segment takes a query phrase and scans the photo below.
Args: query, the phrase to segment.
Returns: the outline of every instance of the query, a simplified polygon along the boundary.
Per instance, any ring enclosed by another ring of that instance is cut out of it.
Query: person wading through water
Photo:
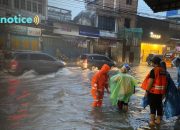
[[[94,100],[93,104],[92,102],[92,107],[101,107],[102,105],[103,98],[104,94],[104,90],[106,87],[107,92],[110,93],[108,87],[108,82],[109,76],[108,78],[108,73],[110,69],[110,67],[106,64],[104,64],[101,69],[101,70],[96,73],[92,78],[91,85],[92,86],[91,91],[92,96]]]
[[[145,90],[146,90],[145,95],[146,96],[148,97],[150,108],[150,119],[149,124],[150,126],[154,126],[156,124],[160,124],[161,122],[161,118],[163,115],[163,108],[162,101],[164,96],[166,92],[167,80],[166,72],[160,65],[161,60],[160,58],[155,56],[155,57],[152,58],[151,61],[154,68],[149,72],[142,84],[141,88]],[[157,118],[156,116],[157,114]],[[156,121],[155,119],[156,117]]]
[[[110,78],[110,89],[111,93],[110,95],[110,99],[112,103],[112,105],[117,105],[119,110],[124,110],[126,113],[128,110],[128,103],[133,93],[135,93],[135,86],[137,86],[137,82],[134,77],[127,73],[130,71],[130,66],[128,64],[124,64],[120,70],[119,73],[118,73]]]

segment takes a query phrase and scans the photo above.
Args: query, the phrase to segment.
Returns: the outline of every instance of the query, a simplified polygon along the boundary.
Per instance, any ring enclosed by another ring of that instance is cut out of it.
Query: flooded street
[[[116,107],[111,106],[107,92],[105,96],[102,109],[95,109],[91,108],[92,98],[90,94],[90,81],[91,77],[94,72],[89,70],[82,70],[78,67],[68,67],[60,70],[56,73],[45,75],[38,75],[33,71],[27,72],[21,76],[17,77],[11,76],[0,72],[0,130],[103,130],[133,130],[140,129],[144,126],[148,126],[148,120],[149,106],[145,110],[140,106],[140,102],[143,96],[143,92],[138,86],[136,89],[136,94],[132,96],[131,100],[129,104],[129,112],[125,113],[118,111]],[[141,83],[145,76],[151,68],[146,66],[137,66],[132,69],[132,73],[137,79]],[[163,120],[161,127],[156,129],[165,130],[180,130],[180,124],[176,119],[168,120]],[[174,80],[176,76],[176,69],[174,68],[169,70]]]

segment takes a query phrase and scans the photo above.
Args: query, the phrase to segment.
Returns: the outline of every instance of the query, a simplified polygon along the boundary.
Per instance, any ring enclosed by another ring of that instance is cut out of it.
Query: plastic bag
[[[177,89],[175,85],[175,84],[169,74],[168,77],[168,83],[166,97],[164,104],[164,113],[167,119],[168,118],[176,116],[179,116],[180,114],[180,90]]]
[[[141,101],[141,106],[145,109],[149,104],[148,96],[144,97],[143,97]]]

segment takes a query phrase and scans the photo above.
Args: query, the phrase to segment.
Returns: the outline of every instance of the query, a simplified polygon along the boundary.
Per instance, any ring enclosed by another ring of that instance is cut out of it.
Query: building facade
[[[48,6],[48,20],[55,21],[71,21],[72,17],[71,11],[69,10],[64,9],[52,6]]]
[[[82,24],[96,27],[100,30],[100,34],[98,40],[98,44],[94,44],[94,53],[106,54],[113,59],[120,63],[124,62],[128,62],[132,63],[137,62],[137,63],[141,60],[139,59],[140,55],[140,37],[136,37],[135,33],[143,33],[133,28],[136,28],[136,22],[137,4],[137,0],[85,0],[87,12],[82,12],[75,18],[75,22],[79,23],[77,24]],[[87,17],[89,16],[85,14],[92,14],[92,17]]]
[[[47,16],[47,4],[48,0],[0,0],[0,16],[7,17],[11,16],[18,15],[20,14],[21,16],[30,17],[35,17],[33,16],[37,15],[39,16],[41,20],[46,20]]]
[[[145,62],[148,55],[151,54],[163,54],[168,51],[175,50],[177,49],[175,48],[179,48],[180,42],[179,43],[180,36],[178,35],[180,32],[180,25],[178,25],[166,19],[164,20],[162,20],[151,18],[139,16],[137,18],[137,25],[138,27],[143,29],[143,32],[141,46],[141,61],[144,62]],[[173,26],[176,26],[176,28],[173,28]]]
[[[47,0],[0,0],[0,17],[3,18],[15,17],[16,16],[20,18],[24,17],[28,17],[32,18],[33,22],[34,23],[26,24],[15,24],[1,23],[0,28],[1,28],[0,37],[0,49],[7,50],[32,50],[37,51],[41,50],[41,29],[40,25],[44,22],[41,21],[45,21],[47,17]],[[38,16],[37,22],[37,26],[34,22],[34,17]]]

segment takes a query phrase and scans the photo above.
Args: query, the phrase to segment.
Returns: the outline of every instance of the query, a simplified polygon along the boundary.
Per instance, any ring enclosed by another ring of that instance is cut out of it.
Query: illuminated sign
[[[161,35],[160,34],[156,34],[152,32],[150,32],[150,37],[154,39],[161,39]]]
[[[14,24],[12,23],[17,24],[30,24],[35,23],[33,24],[38,25],[40,23],[40,19],[39,16],[36,15],[34,18],[30,17],[21,17],[21,15],[17,15],[19,16],[10,17],[6,18],[7,17],[0,17],[0,24]]]

